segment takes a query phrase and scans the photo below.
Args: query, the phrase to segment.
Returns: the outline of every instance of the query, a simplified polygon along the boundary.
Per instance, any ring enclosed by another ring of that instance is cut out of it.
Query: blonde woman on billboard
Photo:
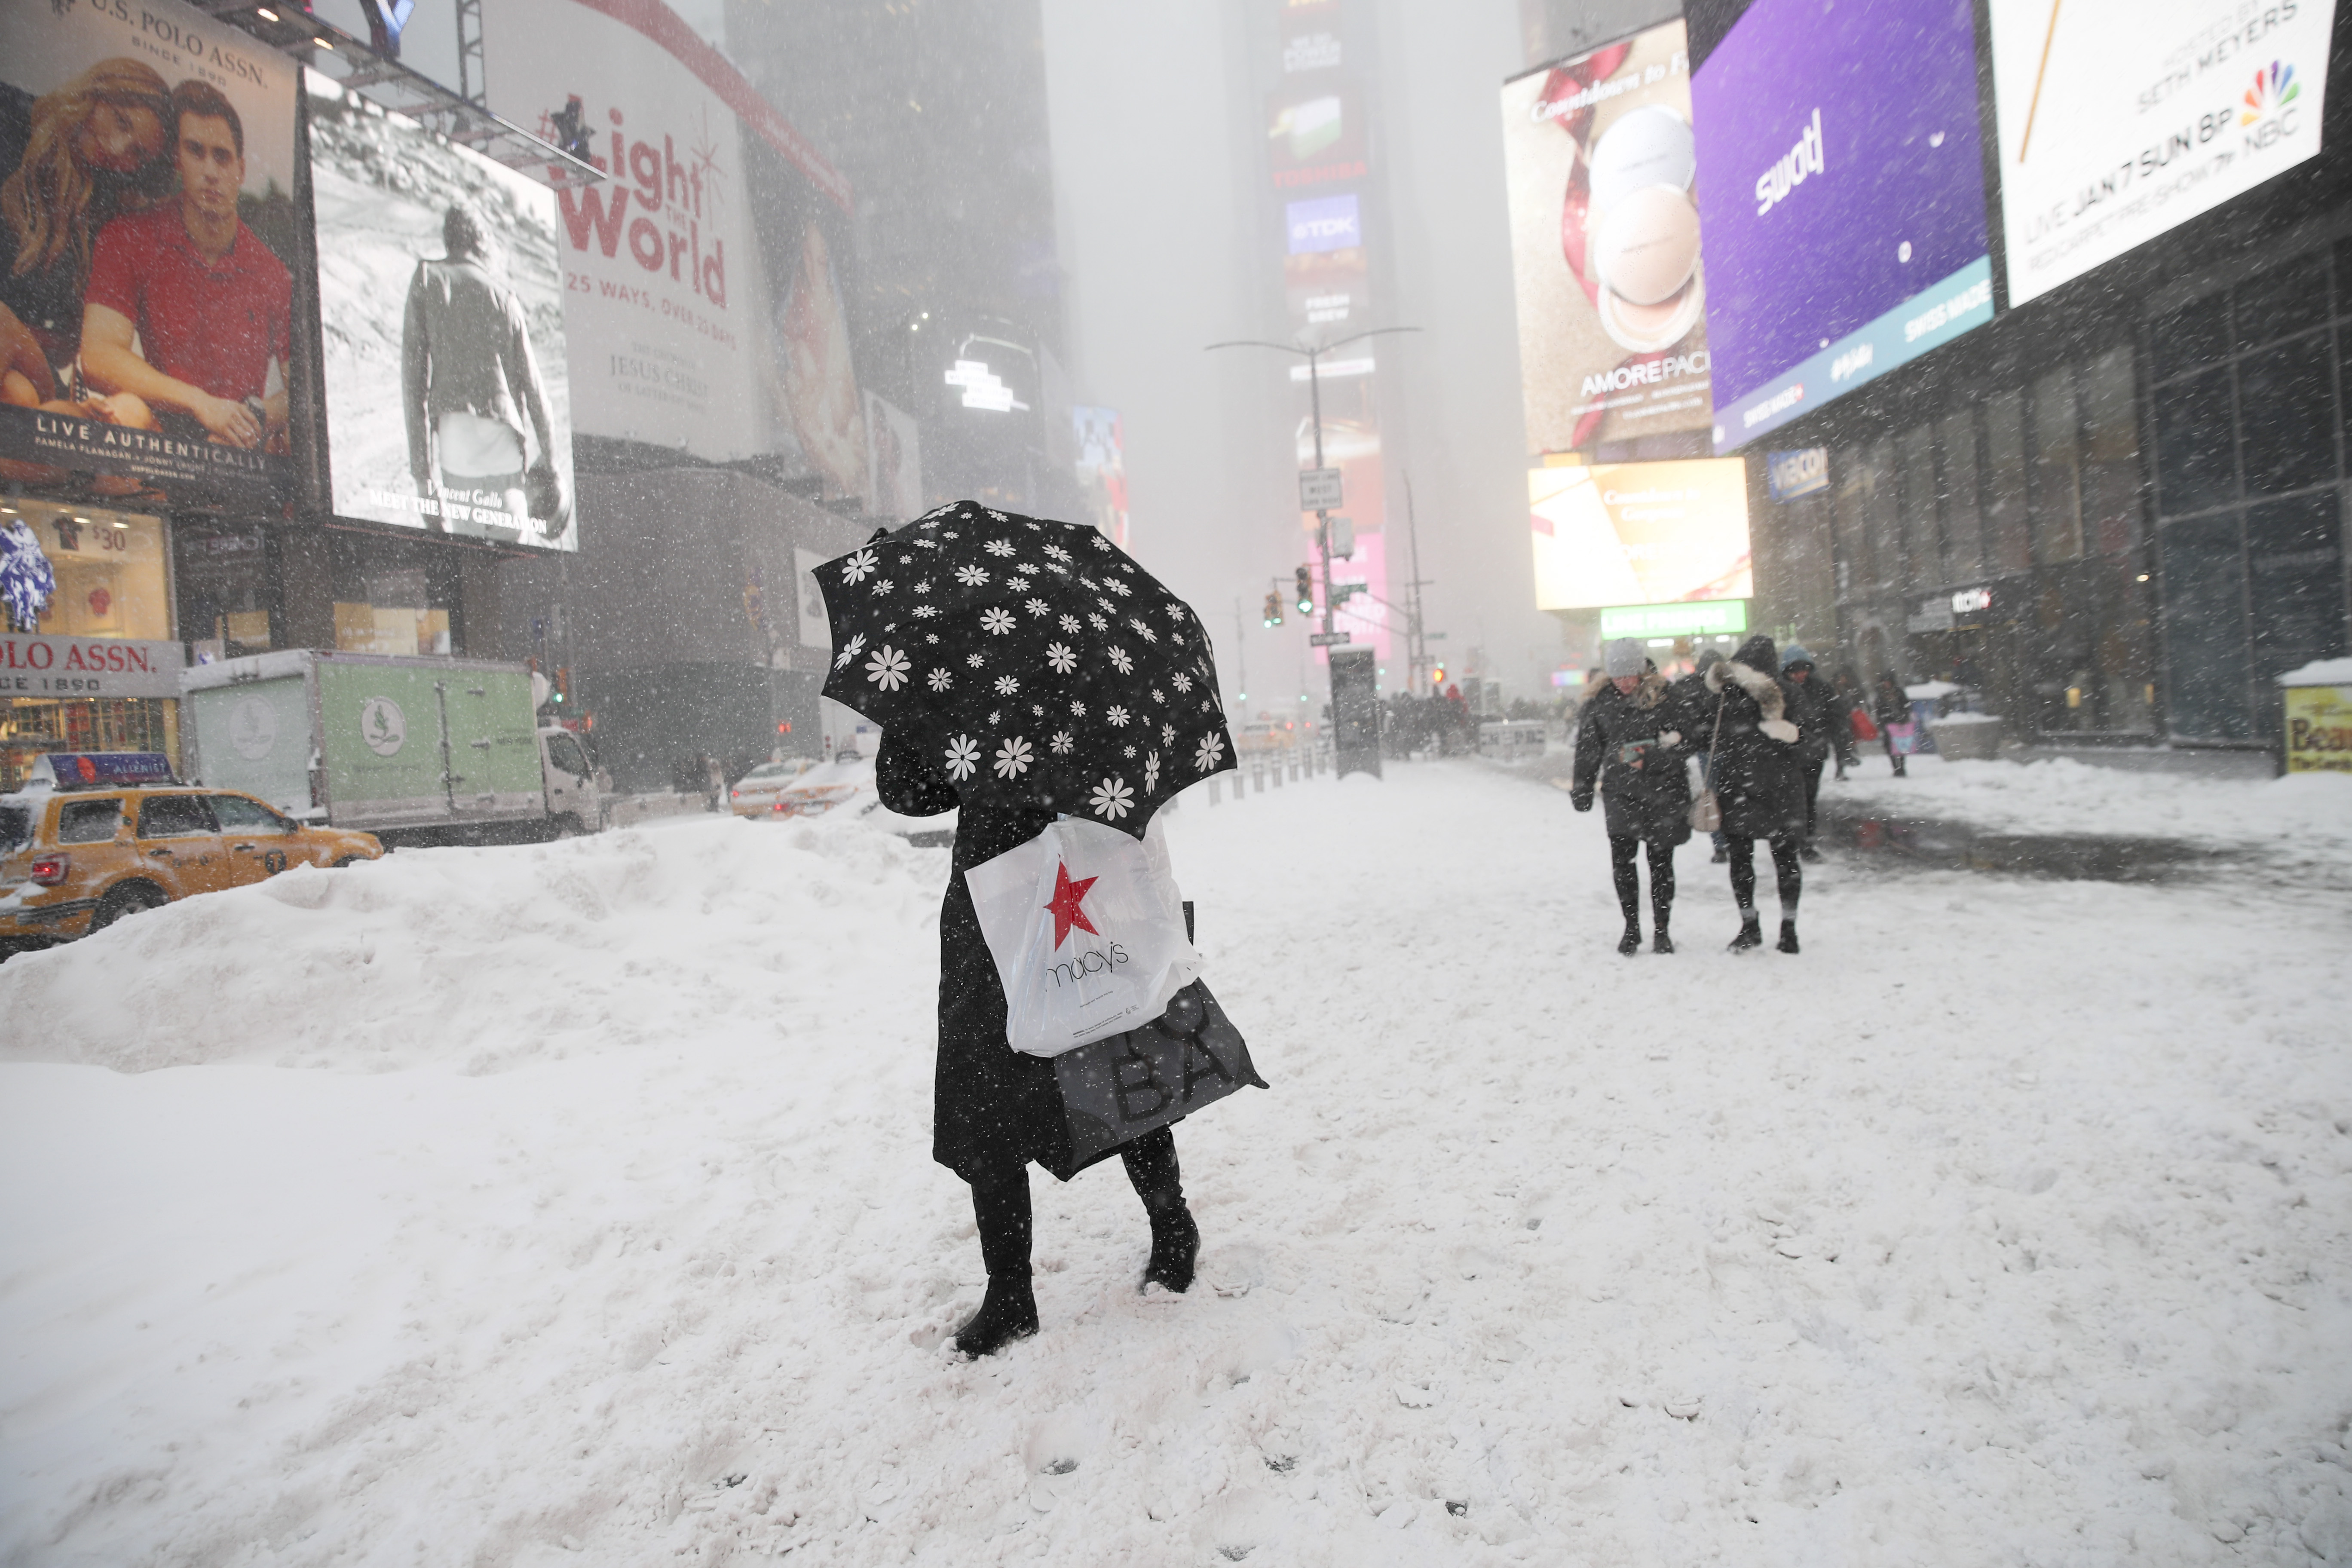
[[[69,396],[83,321],[83,300],[98,232],[115,216],[151,206],[172,188],[171,110],[168,84],[152,68],[135,59],[102,60],[31,105],[18,158],[0,186],[0,221],[6,230],[6,267],[0,286],[0,400],[21,406],[47,405],[89,416],[113,418],[110,400],[79,401]]]

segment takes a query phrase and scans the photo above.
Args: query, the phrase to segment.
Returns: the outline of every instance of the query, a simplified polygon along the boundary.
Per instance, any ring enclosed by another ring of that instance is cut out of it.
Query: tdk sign
[[[1757,177],[1754,189],[1759,204],[1757,212],[1759,218],[1787,198],[1809,175],[1825,174],[1825,150],[1820,109],[1814,109],[1810,123],[1790,151]]]

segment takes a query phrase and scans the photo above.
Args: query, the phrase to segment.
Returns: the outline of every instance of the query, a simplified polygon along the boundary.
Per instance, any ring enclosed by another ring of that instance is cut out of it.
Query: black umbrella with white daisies
[[[1140,838],[1154,810],[1187,785],[1234,765],[1208,638],[1198,616],[1095,528],[995,511],[969,501],[940,509],[815,569],[834,634],[835,658],[823,693],[874,721],[897,742],[923,746],[967,800],[1055,811],[1111,825]]]

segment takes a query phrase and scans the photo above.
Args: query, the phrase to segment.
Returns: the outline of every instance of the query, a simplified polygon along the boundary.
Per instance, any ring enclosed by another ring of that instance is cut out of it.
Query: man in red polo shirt
[[[237,215],[246,165],[241,120],[225,96],[208,83],[191,79],[172,91],[180,199],[112,220],[97,237],[84,303],[80,361],[85,380],[111,399],[120,421],[242,447],[258,447],[284,432],[287,416],[285,377],[290,330],[290,274]]]

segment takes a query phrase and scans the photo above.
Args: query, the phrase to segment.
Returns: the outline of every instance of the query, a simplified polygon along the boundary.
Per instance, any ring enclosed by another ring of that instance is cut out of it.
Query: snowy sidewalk
[[[935,919],[946,857],[845,826],[691,820],[536,847],[419,852],[176,906],[0,970],[0,1563],[37,1564],[679,1562],[1145,1563],[2176,1563],[2352,1562],[2344,1345],[2352,1342],[2352,1094],[2342,900],[2219,883],[2163,889],[1937,874],[1878,879],[1835,862],[1808,883],[1802,957],[1723,954],[1734,923],[1719,870],[1685,847],[1676,957],[1620,959],[1601,826],[1554,792],[1464,761],[1186,807],[1171,829],[1216,988],[1274,1085],[1209,1110],[1177,1133],[1206,1248],[1190,1296],[1137,1295],[1147,1233],[1116,1166],[1036,1185],[1041,1336],[983,1363],[950,1360],[941,1340],[979,1297],[980,1266],[962,1187],[927,1160]]]

